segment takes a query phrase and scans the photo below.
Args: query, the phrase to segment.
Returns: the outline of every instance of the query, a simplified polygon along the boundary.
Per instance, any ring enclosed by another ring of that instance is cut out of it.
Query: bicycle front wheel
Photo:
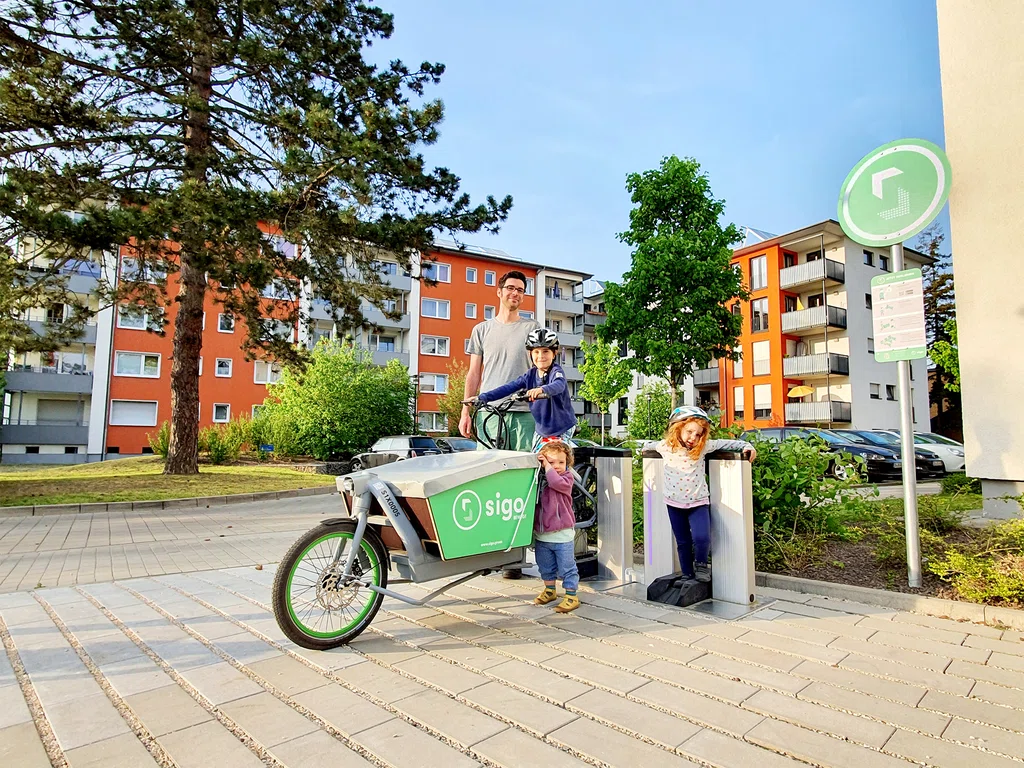
[[[387,560],[386,549],[375,532],[367,527],[357,552],[352,546],[356,525],[355,521],[346,520],[328,525],[321,525],[304,534],[287,552],[276,573],[273,588],[273,606],[277,623],[288,638],[302,647],[315,650],[325,650],[345,644],[356,637],[371,623],[383,599],[383,595],[370,589],[366,584],[384,588],[387,584]],[[350,579],[345,581],[344,570],[349,559],[353,559]],[[340,547],[341,557],[336,557]]]

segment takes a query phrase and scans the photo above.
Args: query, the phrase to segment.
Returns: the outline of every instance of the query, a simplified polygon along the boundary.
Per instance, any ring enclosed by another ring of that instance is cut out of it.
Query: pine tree
[[[955,340],[951,339],[949,328],[955,328],[955,291],[951,255],[942,252],[945,235],[937,222],[932,224],[919,235],[916,247],[931,258],[933,263],[922,266],[926,336],[930,350],[937,348],[947,349],[952,340],[955,351]],[[951,423],[950,412],[955,415],[960,413],[960,398],[957,374],[946,368],[944,362],[950,358],[937,358],[933,355],[931,361],[934,367],[929,392],[929,405],[935,407],[937,416],[935,428],[940,432],[958,425]]]
[[[171,374],[171,439],[165,471],[178,475],[198,472],[198,377],[204,299],[208,292],[245,326],[248,353],[301,364],[303,351],[291,345],[291,330],[303,315],[299,289],[310,285],[330,304],[342,328],[365,324],[359,305],[364,297],[379,306],[396,296],[373,267],[382,254],[392,254],[407,268],[411,253],[428,249],[436,232],[495,231],[512,206],[510,197],[473,206],[452,171],[427,166],[419,150],[437,141],[442,102],[424,98],[426,88],[439,82],[444,66],[428,62],[411,69],[398,60],[379,68],[364,58],[365,48],[392,35],[393,16],[353,0],[278,0],[261,4],[239,0],[0,0],[0,159],[0,220],[13,235],[38,237],[62,249],[126,247],[131,260],[117,281],[101,280],[102,301],[166,308],[174,329]],[[83,211],[81,220],[69,227],[66,210]]]
[[[630,228],[618,237],[633,248],[631,267],[620,283],[608,282],[605,287],[606,323],[597,330],[600,338],[625,343],[634,354],[627,360],[632,369],[650,375],[668,380],[674,408],[678,401],[678,388],[695,369],[707,367],[712,359],[735,359],[739,354],[734,350],[741,330],[741,317],[725,308],[734,299],[748,297],[737,272],[731,268],[732,246],[742,239],[735,225],[721,226],[725,202],[713,198],[709,181],[695,159],[664,158],[659,169],[627,176],[627,189],[631,194]]]

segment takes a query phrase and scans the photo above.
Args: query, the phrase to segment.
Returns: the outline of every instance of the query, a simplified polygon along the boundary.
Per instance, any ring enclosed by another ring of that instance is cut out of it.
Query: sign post
[[[950,164],[943,151],[932,143],[917,139],[903,139],[879,147],[860,160],[842,184],[838,206],[839,221],[845,233],[859,244],[876,247],[890,247],[893,273],[872,278],[871,285],[876,361],[897,363],[904,504],[909,586],[918,588],[922,585],[910,368],[910,360],[924,358],[927,353],[921,270],[906,270],[902,243],[922,231],[938,214],[948,198],[951,176]]]

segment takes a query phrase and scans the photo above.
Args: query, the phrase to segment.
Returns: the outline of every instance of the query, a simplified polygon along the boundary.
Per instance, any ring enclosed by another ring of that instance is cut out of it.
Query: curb
[[[759,586],[863,603],[909,612],[982,624],[998,624],[1017,630],[1024,630],[1024,610],[978,604],[940,598],[854,586],[761,572],[755,572],[755,585]]]
[[[71,504],[0,507],[0,517],[17,516],[32,516],[87,513],[119,512],[207,507],[218,505],[305,497],[309,496],[337,494],[337,487],[330,485],[309,488],[217,496],[156,500]]]

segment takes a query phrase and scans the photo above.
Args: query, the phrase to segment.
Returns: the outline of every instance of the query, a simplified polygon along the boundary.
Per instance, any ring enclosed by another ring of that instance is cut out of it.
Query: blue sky
[[[445,101],[446,114],[439,143],[426,151],[429,161],[457,172],[472,197],[512,195],[516,204],[500,234],[467,236],[466,242],[500,248],[519,258],[591,272],[599,279],[617,279],[629,266],[630,251],[615,236],[627,226],[630,202],[624,186],[627,173],[654,168],[665,155],[694,156],[709,175],[715,196],[727,200],[727,220],[780,234],[834,216],[840,184],[858,159],[876,146],[903,137],[926,138],[944,147],[935,6],[932,0],[839,0],[760,2],[577,2],[434,0],[379,0],[380,5],[395,14],[396,35],[372,51],[374,57],[401,58],[410,66],[425,60],[444,62],[447,74],[429,94]]]

